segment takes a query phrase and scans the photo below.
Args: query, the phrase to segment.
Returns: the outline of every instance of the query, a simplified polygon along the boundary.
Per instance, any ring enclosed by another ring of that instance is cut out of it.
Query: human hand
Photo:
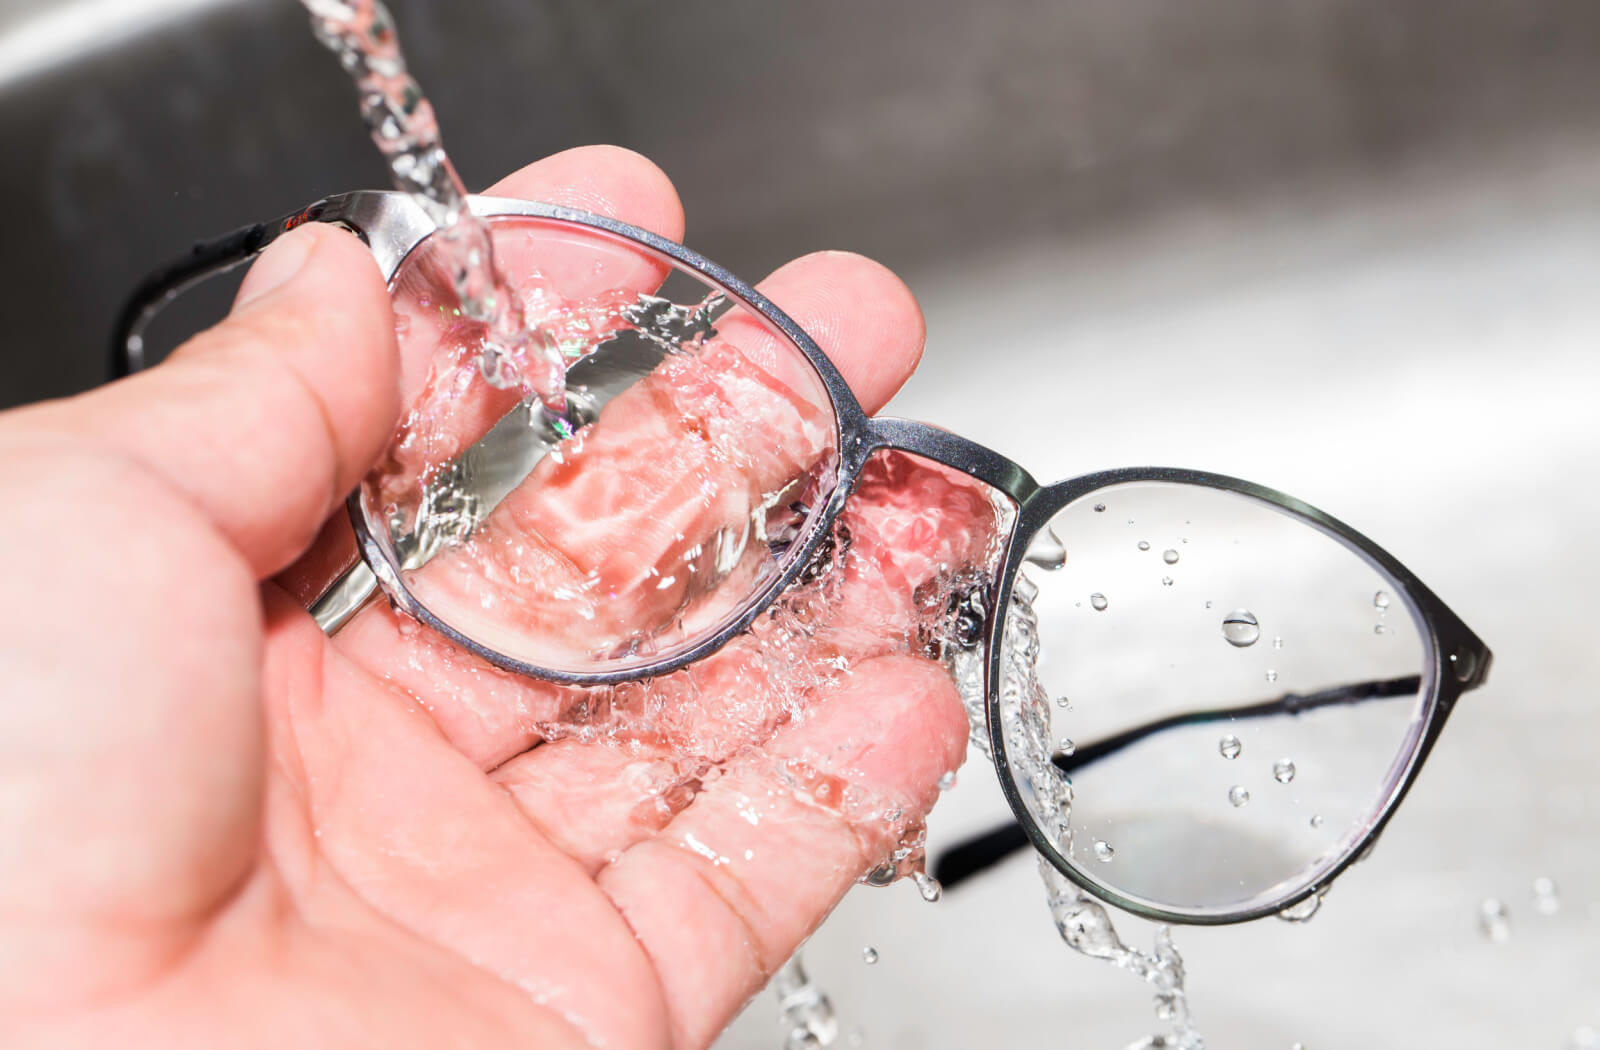
[[[936,780],[961,762],[967,722],[947,672],[915,651],[913,597],[954,551],[971,552],[987,505],[971,485],[900,457],[875,466],[851,506],[851,560],[804,658],[848,656],[849,672],[825,678],[796,704],[763,686],[760,631],[658,684],[651,733],[551,740],[546,728],[586,694],[494,671],[380,606],[367,609],[330,642],[290,596],[315,589],[349,542],[341,519],[321,528],[383,449],[400,413],[400,367],[388,294],[367,251],[345,233],[312,225],[280,239],[251,270],[232,316],[156,369],[98,392],[0,415],[0,477],[10,498],[0,525],[0,924],[0,1043],[8,1047],[278,1045],[703,1047],[937,796]],[[816,338],[871,412],[905,380],[921,352],[923,324],[911,295],[888,271],[856,256],[823,253],[789,263],[760,288]],[[565,203],[681,238],[682,211],[664,175],[634,154],[598,148],[566,152],[524,169],[490,192]],[[900,822],[883,822],[880,802],[904,811]]]

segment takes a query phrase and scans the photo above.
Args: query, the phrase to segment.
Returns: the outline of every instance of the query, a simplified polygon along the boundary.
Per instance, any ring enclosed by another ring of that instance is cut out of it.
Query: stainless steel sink
[[[1181,931],[1196,1016],[1216,1047],[1560,1047],[1579,1024],[1600,1025],[1600,713],[1592,684],[1600,439],[1600,5],[1582,0],[1094,0],[974,3],[933,0],[814,5],[498,0],[451,5],[392,3],[461,169],[478,185],[537,155],[583,142],[616,141],[657,158],[684,193],[691,245],[751,277],[791,255],[822,247],[864,250],[901,269],[929,312],[929,354],[893,409],[958,428],[1050,476],[1138,462],[1166,462],[1244,475],[1300,495],[1364,529],[1419,572],[1496,649],[1496,679],[1462,706],[1412,797],[1371,859],[1346,876],[1312,924]],[[114,44],[72,51],[21,78],[0,74],[1,181],[13,222],[0,244],[11,325],[0,358],[0,405],[83,389],[102,379],[105,336],[120,297],[147,268],[198,237],[382,178],[341,75],[310,39],[295,3],[191,3]],[[1147,993],[1129,977],[1067,952],[1053,934],[1030,862],[1018,860],[930,907],[908,886],[854,892],[809,948],[811,969],[870,1047],[960,1050],[998,1043],[1111,1050],[1152,1029]],[[1005,816],[992,774],[975,760],[931,819],[934,849]],[[763,996],[722,1040],[725,1050],[776,1046],[775,1006]],[[1492,895],[1512,909],[1512,939],[1492,944],[1477,932],[1477,906]],[[14,3],[0,11],[0,52],[46,5]],[[1561,912],[1539,915],[1529,893],[1539,875],[1562,886]],[[1147,941],[1149,930],[1124,919],[1124,936]]]
[[[792,255],[820,247],[861,249],[911,273],[931,261],[961,260],[980,245],[1109,226],[1175,203],[1227,199],[1336,172],[1366,172],[1423,151],[1456,151],[1462,164],[1532,133],[1600,133],[1600,9],[1582,0],[1482,0],[1441,5],[1427,0],[1079,0],[1075,2],[914,0],[807,6],[689,0],[665,9],[636,0],[493,0],[453,5],[395,0],[412,63],[442,113],[449,143],[467,180],[482,186],[524,161],[566,146],[609,140],[654,156],[682,189],[694,246],[738,271],[756,274]],[[150,266],[193,239],[295,207],[322,194],[382,183],[383,172],[360,133],[348,84],[312,40],[292,0],[10,0],[0,6],[0,56],[12,55],[0,74],[0,185],[11,219],[0,253],[14,320],[0,362],[0,406],[84,388],[103,378],[103,338],[121,294]]]

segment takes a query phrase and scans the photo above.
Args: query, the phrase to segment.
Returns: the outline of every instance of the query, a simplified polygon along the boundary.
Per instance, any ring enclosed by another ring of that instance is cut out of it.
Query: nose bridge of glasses
[[[1005,494],[1020,507],[1026,505],[1040,490],[1038,483],[1025,469],[1000,453],[940,427],[910,420],[888,417],[868,419],[866,425],[869,439],[862,447],[862,460],[878,449],[894,449],[932,460],[983,482]]]

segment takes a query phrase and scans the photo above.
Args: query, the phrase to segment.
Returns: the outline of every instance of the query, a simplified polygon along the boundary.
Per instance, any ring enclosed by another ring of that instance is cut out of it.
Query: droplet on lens
[[[1250,800],[1250,792],[1241,785],[1235,785],[1229,789],[1228,796],[1228,800],[1236,809],[1245,806]]]
[[[1052,571],[1062,568],[1066,562],[1067,552],[1061,540],[1047,527],[1036,535],[1030,544],[1025,557],[1027,562],[1043,569]]]
[[[1323,898],[1321,894],[1314,894],[1295,904],[1276,913],[1281,920],[1293,923],[1304,923],[1309,921],[1317,914],[1321,907]]]
[[[1386,628],[1384,624],[1380,623],[1373,626],[1373,630],[1375,635],[1382,635],[1386,633]]]
[[[1074,754],[1076,749],[1075,742],[1069,738],[1063,737],[1059,741],[1057,746],[1059,753],[1065,756],[1070,756]]]
[[[1533,881],[1532,890],[1536,910],[1542,915],[1550,916],[1556,914],[1560,909],[1561,904],[1558,888],[1554,880],[1548,877],[1540,876]]]
[[[879,959],[879,953],[875,948],[868,946],[863,949],[863,960],[866,964],[871,965],[877,963]]]
[[[1242,744],[1238,737],[1230,734],[1225,736],[1220,739],[1218,747],[1219,752],[1223,758],[1230,760],[1236,759],[1242,751]]]
[[[1148,541],[1142,540],[1138,542],[1137,547],[1140,551],[1148,551],[1151,546]]]
[[[1093,849],[1096,858],[1102,862],[1108,862],[1112,860],[1115,854],[1114,846],[1103,840],[1096,840],[1094,844]]]
[[[1170,576],[1162,578],[1162,584],[1169,587],[1173,585],[1173,580]]]
[[[1500,900],[1493,898],[1487,898],[1481,903],[1479,911],[1479,931],[1488,939],[1496,943],[1502,943],[1509,939],[1511,933],[1509,912]]]
[[[1249,647],[1259,640],[1261,633],[1257,618],[1249,610],[1240,608],[1229,613],[1222,622],[1222,632],[1226,640],[1235,647]]]
[[[1319,814],[1314,814],[1310,817],[1309,824],[1313,829],[1322,827],[1325,819]]]
[[[1292,760],[1285,758],[1274,763],[1273,768],[1274,779],[1281,784],[1287,784],[1294,780],[1297,771],[1295,764]]]
[[[1278,677],[1278,671],[1270,669],[1265,672],[1265,680],[1269,682],[1275,682]]]
[[[1093,506],[1093,510],[1097,513],[1102,513],[1107,509],[1104,503],[1098,503]]]
[[[1179,553],[1174,549],[1168,549],[1164,551],[1162,556],[1165,563],[1170,565],[1179,562]]]
[[[1109,606],[1106,597],[1102,594],[1098,592],[1090,595],[1090,603],[1093,609],[1097,611],[1103,611]]]
[[[1374,606],[1379,609],[1387,609],[1391,603],[1391,597],[1386,591],[1380,590],[1374,594],[1373,601]]]
[[[1284,641],[1282,637],[1273,637],[1273,649],[1283,649]]]

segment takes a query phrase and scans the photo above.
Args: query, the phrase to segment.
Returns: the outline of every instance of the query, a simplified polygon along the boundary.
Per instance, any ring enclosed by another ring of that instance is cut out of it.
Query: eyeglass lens
[[[476,368],[480,328],[462,319],[438,254],[426,242],[403,264],[393,288],[408,413],[380,464],[361,486],[365,513],[404,589],[434,615],[472,640],[522,662],[563,671],[619,670],[667,657],[717,633],[789,566],[837,480],[836,422],[830,397],[808,358],[780,329],[706,280],[636,242],[557,219],[503,218],[492,221],[497,260],[523,296],[528,315],[557,339],[569,360],[569,409],[563,418],[485,382]]]
[[[1074,867],[1090,881],[1132,900],[1188,915],[1228,913],[1290,898],[1347,855],[1396,788],[1420,740],[1432,678],[1424,622],[1400,588],[1347,545],[1268,502],[1192,483],[1142,482],[1104,488],[1058,511],[1033,548],[1018,598],[1005,630],[1006,746],[1022,796]],[[1071,784],[1065,835],[1056,824],[1061,782]],[[1025,657],[1037,630],[1037,681]],[[1044,747],[1054,762],[1030,764],[1025,758]]]

